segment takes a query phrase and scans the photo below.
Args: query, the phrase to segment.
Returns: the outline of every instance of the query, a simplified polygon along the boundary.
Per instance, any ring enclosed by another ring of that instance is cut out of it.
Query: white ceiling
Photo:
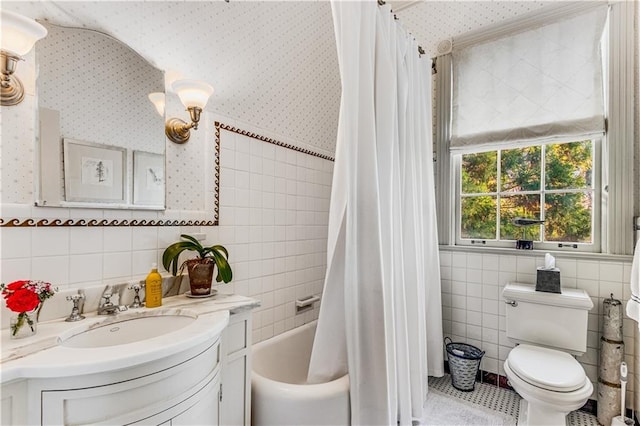
[[[127,1],[13,2],[2,0],[1,7],[35,18],[46,19],[58,24],[87,27],[104,31],[125,42],[161,69],[175,71],[187,78],[201,79],[213,85],[217,91],[206,108],[266,130],[268,138],[282,136],[301,145],[311,146],[328,153],[334,154],[340,95],[340,83],[330,4],[326,1],[208,1]],[[396,13],[401,23],[413,34],[430,56],[434,56],[439,41],[538,9],[551,2],[529,1],[424,1],[414,3]],[[410,5],[396,2],[392,6],[398,8]]]
[[[560,1],[530,1],[397,1],[391,2],[391,7],[397,10],[396,15],[408,31],[413,34],[419,43],[431,57],[436,56],[438,43],[443,40],[452,38],[470,31],[493,25],[535,11],[552,4],[558,4]]]

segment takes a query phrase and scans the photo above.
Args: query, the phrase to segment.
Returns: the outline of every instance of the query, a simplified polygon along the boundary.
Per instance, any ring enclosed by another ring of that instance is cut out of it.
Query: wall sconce
[[[6,106],[17,105],[24,99],[24,88],[22,83],[17,77],[13,76],[16,69],[17,63],[26,54],[32,49],[36,41],[46,36],[47,32],[46,28],[32,19],[23,16],[15,13],[2,10],[1,15],[1,28],[0,49],[2,73],[1,80],[1,105]]]
[[[176,92],[185,108],[190,112],[191,123],[187,123],[181,119],[175,118],[170,118],[165,125],[165,132],[167,137],[173,142],[180,144],[187,142],[190,137],[190,129],[197,130],[200,115],[214,91],[213,87],[203,82],[192,80],[177,80],[172,85],[172,89]]]
[[[151,101],[159,115],[164,118],[165,108],[165,94],[162,92],[153,92],[148,95],[149,100]]]

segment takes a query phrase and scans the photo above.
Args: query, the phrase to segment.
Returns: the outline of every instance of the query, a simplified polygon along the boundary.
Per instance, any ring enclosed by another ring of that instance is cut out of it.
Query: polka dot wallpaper
[[[149,65],[146,60],[117,40],[95,31],[72,29],[48,25],[48,36],[37,43],[36,54],[38,77],[38,106],[60,111],[60,137],[76,139],[102,144],[126,147],[130,149],[164,154],[165,139],[162,120],[147,96],[153,92],[164,92],[164,77],[163,72]]]

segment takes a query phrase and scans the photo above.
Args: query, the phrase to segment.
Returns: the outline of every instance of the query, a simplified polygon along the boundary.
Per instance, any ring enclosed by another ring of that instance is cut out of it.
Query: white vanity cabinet
[[[126,344],[101,346],[99,341],[89,348],[80,348],[65,344],[69,325],[63,321],[47,324],[50,330],[43,333],[40,341],[33,341],[32,347],[11,341],[3,330],[3,361],[0,367],[1,393],[1,425],[152,424],[166,426],[199,425],[251,425],[251,352],[252,308],[259,306],[257,301],[242,296],[225,295],[223,307],[212,304],[191,305],[183,312],[157,310],[157,315],[186,315],[193,310],[198,316],[191,324],[180,330]],[[84,333],[104,329],[88,321]],[[128,317],[122,317],[112,324],[129,321]],[[174,299],[173,304],[183,303],[182,299]],[[120,331],[121,325],[107,330]],[[129,327],[131,334],[137,329]]]
[[[199,424],[216,425],[218,420],[218,397],[221,376],[220,351],[219,339],[162,361],[153,363],[152,371],[144,365],[112,372],[62,379],[39,379],[29,380],[29,413],[35,414],[40,410],[33,402],[37,401],[41,407],[41,419],[31,418],[29,423],[54,424],[159,424],[169,421],[174,425]]]
[[[223,331],[222,340],[223,365],[222,370],[222,382],[220,398],[220,425],[231,426],[250,425],[251,421],[251,349],[252,315],[251,309],[244,308],[236,312],[232,311],[227,328]]]

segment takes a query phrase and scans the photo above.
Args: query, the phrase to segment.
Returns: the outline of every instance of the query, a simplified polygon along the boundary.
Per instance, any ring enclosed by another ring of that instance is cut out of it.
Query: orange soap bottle
[[[146,300],[145,303],[146,307],[151,308],[158,307],[162,305],[162,276],[158,273],[157,268],[157,264],[153,262],[151,271],[146,278],[145,283]]]

